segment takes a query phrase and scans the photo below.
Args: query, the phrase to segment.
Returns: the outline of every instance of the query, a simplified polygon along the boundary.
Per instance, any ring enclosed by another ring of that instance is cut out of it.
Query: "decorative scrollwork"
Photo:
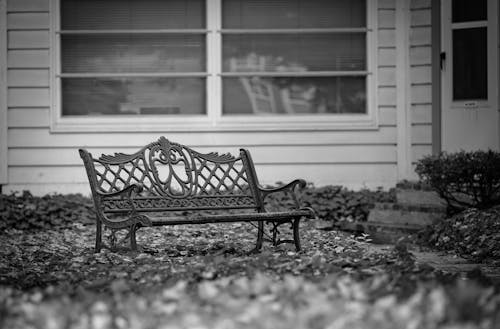
[[[206,197],[178,198],[174,199],[164,198],[147,198],[133,199],[132,201],[136,211],[147,211],[156,210],[160,211],[165,210],[174,210],[207,209],[211,209],[235,207],[239,207],[248,208],[255,207],[255,202],[252,196],[242,195],[230,196]],[[132,208],[128,200],[122,199],[103,199],[104,212],[126,212],[132,210]]]
[[[148,158],[156,189],[159,194],[177,198],[181,198],[186,197],[192,194],[193,186],[193,177],[192,158],[190,150],[180,144],[170,143],[166,138],[161,137],[156,145],[150,146]],[[182,173],[178,172],[182,169]],[[161,167],[162,172],[159,171]]]
[[[114,155],[106,155],[104,154],[100,156],[98,160],[104,163],[111,164],[118,164],[131,161],[135,159],[140,156],[143,151],[144,150],[141,150],[133,154],[117,153],[112,154]]]
[[[269,231],[272,235],[271,242],[272,242],[274,246],[284,243],[293,242],[293,240],[287,239],[280,239],[279,235],[281,233],[279,229],[280,226],[285,224],[289,224],[290,225],[290,229],[293,230],[294,226],[293,220],[288,220],[290,221],[278,222],[270,221],[266,221],[265,224],[273,226],[269,229]]]
[[[97,189],[102,192],[116,192],[131,184],[141,184],[144,188],[141,196],[157,196],[172,199],[183,199],[198,195],[206,195],[221,194],[235,195],[243,193],[250,195],[247,172],[241,158],[233,156],[229,153],[221,154],[214,152],[205,154],[197,152],[186,146],[172,142],[162,136],[156,141],[149,144],[132,154],[118,153],[111,155],[103,155],[98,159],[92,160],[99,165],[95,166]]]
[[[219,162],[221,163],[235,161],[238,159],[231,154],[230,153],[220,154],[217,152],[212,152],[205,154],[200,153],[195,151],[193,151],[193,155],[196,157],[212,162]]]

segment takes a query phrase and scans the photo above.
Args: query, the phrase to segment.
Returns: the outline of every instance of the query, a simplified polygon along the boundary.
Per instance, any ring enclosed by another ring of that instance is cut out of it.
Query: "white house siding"
[[[50,133],[49,112],[51,106],[49,84],[50,55],[49,42],[49,0],[7,0],[8,51],[7,55],[8,115],[8,184],[2,188],[4,192],[27,189],[36,194],[51,192],[78,192],[89,193],[86,177],[77,149],[81,147],[88,148],[92,153],[131,152],[151,141],[156,140],[161,133],[130,132],[102,133]],[[269,184],[301,177],[317,185],[340,184],[353,188],[382,186],[387,187],[393,186],[401,177],[397,177],[396,133],[396,92],[395,1],[379,0],[378,5],[377,57],[378,101],[379,128],[372,130],[298,131],[239,132],[190,132],[162,133],[169,139],[192,146],[201,151],[237,152],[240,146],[251,150],[261,183]],[[410,50],[412,69],[412,83],[413,145],[415,154],[420,155],[430,149],[430,71],[430,46],[414,39]],[[424,29],[430,5],[422,7],[422,1],[412,1],[412,32]]]
[[[411,134],[412,162],[414,165],[416,161],[424,156],[432,153],[432,78],[431,45],[431,0],[411,0],[410,7],[410,34],[409,38],[410,56],[410,95],[411,117],[411,125],[412,129]],[[413,179],[417,178],[413,172]]]

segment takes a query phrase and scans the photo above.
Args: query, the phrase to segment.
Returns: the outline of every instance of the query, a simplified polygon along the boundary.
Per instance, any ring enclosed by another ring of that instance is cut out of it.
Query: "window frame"
[[[495,73],[491,69],[498,66],[495,56],[496,52],[498,36],[498,9],[498,5],[495,5],[496,0],[487,0],[487,16],[485,20],[480,20],[461,22],[452,22],[452,0],[443,1],[441,9],[446,16],[441,27],[441,40],[443,40],[441,47],[441,51],[446,51],[446,60],[444,69],[441,73],[441,77],[448,84],[443,91],[442,99],[446,104],[442,107],[460,110],[467,109],[495,108],[498,101],[498,85],[496,81]],[[487,76],[487,99],[475,99],[475,98],[460,100],[453,100],[453,30],[468,29],[471,28],[486,28],[486,32]]]
[[[206,72],[190,73],[172,73],[160,74],[164,77],[196,76],[205,78],[206,84],[205,115],[125,115],[92,117],[78,116],[62,116],[62,99],[61,78],[72,74],[61,74],[61,35],[69,32],[60,30],[60,0],[50,0],[51,21],[50,32],[50,48],[52,53],[50,67],[51,109],[50,127],[52,132],[155,132],[174,131],[178,132],[201,131],[280,131],[378,129],[377,93],[377,19],[378,7],[377,0],[366,0],[366,28],[361,29],[366,32],[366,72],[358,72],[366,76],[366,113],[355,114],[297,115],[268,115],[264,116],[248,115],[222,115],[222,78],[229,75],[222,72],[222,36],[224,32],[235,33],[232,29],[222,30],[222,0],[206,0],[206,29],[187,30],[188,33],[206,33]],[[346,75],[346,72],[297,72],[286,76],[314,76],[322,77]],[[359,31],[360,28],[344,29],[327,29],[340,32],[351,31]],[[284,29],[261,29],[258,33],[270,33]],[[185,29],[168,31],[162,30],[161,33],[185,33]],[[302,33],[319,32],[318,28],[298,31]],[[154,74],[140,74],[140,76],[159,76]]]
[[[451,81],[450,92],[452,107],[459,107],[465,106],[466,103],[475,104],[482,107],[488,106],[491,100],[491,91],[489,77],[488,68],[490,67],[489,52],[488,53],[490,27],[488,23],[488,13],[486,19],[473,21],[459,22],[455,23],[451,21],[450,26],[450,40],[451,46],[450,57],[451,59],[449,67],[451,76],[450,83]],[[453,42],[454,44],[453,35],[454,31],[473,29],[475,28],[482,28],[486,29],[486,46],[485,44],[486,52],[486,98],[473,98],[455,99],[454,96],[455,80],[453,62],[454,55]]]

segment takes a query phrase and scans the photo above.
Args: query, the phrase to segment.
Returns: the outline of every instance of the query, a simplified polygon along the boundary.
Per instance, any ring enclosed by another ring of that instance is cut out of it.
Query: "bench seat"
[[[284,222],[290,221],[292,219],[310,216],[311,212],[308,210],[295,210],[297,211],[281,212],[251,213],[224,214],[208,215],[196,215],[191,217],[179,216],[174,216],[166,218],[162,217],[150,217],[152,226],[176,225],[191,224],[205,224],[212,223],[235,222],[252,222],[261,221]]]

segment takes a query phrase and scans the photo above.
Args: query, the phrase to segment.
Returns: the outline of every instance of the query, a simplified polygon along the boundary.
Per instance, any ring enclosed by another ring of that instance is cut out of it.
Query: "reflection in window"
[[[255,0],[225,0],[223,3],[223,28],[229,29],[300,28],[337,28],[362,27],[366,26],[366,0]]]
[[[255,114],[259,115],[272,114],[317,114],[366,113],[366,77],[327,77],[323,78],[289,77],[276,77],[272,78],[256,77],[241,77],[239,78],[224,78],[223,83],[224,92],[223,107],[223,114]]]
[[[336,33],[334,34],[305,34],[301,35],[291,34],[258,34],[228,35],[223,37],[223,46],[224,70],[233,72],[258,71],[298,72],[305,71],[353,71],[366,69],[366,33]]]
[[[366,0],[278,0],[274,1],[258,0],[223,0],[222,38],[223,114],[227,115],[248,114],[260,115],[273,114],[277,115],[367,113],[366,102],[366,82],[367,78],[366,43],[367,38],[366,19]]]
[[[207,115],[206,104],[207,75],[211,84],[208,89],[216,90],[222,78],[222,95],[214,95],[216,105],[222,96],[222,113],[226,115],[246,114],[250,115],[367,114],[367,80],[370,74],[367,62],[367,35],[372,32],[367,25],[367,0],[220,0],[220,7],[216,1],[196,0],[60,0],[61,31],[55,31],[59,41],[61,64],[56,70],[57,83],[61,85],[62,116],[119,115]],[[222,41],[222,49],[213,49],[219,42],[211,42],[208,49],[206,40],[220,40],[206,37],[210,33],[219,33]],[[216,30],[207,26],[207,16],[214,25],[222,25]],[[221,63],[210,67],[214,70],[207,73],[207,63]],[[220,109],[214,109],[212,114],[216,114]]]
[[[61,59],[60,75],[62,108],[62,116],[125,115],[206,115],[205,95],[206,45],[205,0],[61,0],[61,32],[60,37]]]
[[[201,28],[205,28],[205,0],[91,0],[61,0],[61,26],[63,30],[127,30],[150,29],[180,29]]]
[[[175,115],[179,114],[192,115],[199,115],[204,114],[205,91],[204,84],[204,79],[197,78],[80,78],[62,79],[63,105],[63,115]]]
[[[98,35],[63,35],[61,40],[62,50],[62,73],[91,73],[158,72],[201,72],[205,70],[204,56],[205,52],[204,35],[168,35],[146,34],[124,34],[114,35],[110,34]]]

